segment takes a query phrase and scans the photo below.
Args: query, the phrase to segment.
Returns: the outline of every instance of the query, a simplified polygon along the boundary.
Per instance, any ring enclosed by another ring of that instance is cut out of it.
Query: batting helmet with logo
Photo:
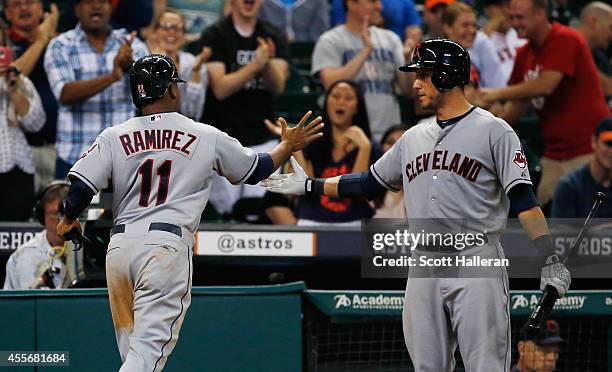
[[[140,109],[142,104],[159,98],[163,97],[168,89],[171,83],[186,82],[179,78],[176,66],[172,60],[166,56],[157,54],[153,54],[138,59],[132,66],[129,72],[131,92],[134,104]]]
[[[459,44],[453,41],[446,39],[431,39],[423,42],[416,47],[413,56],[412,62],[400,67],[400,71],[411,72],[423,69],[429,69],[433,70],[433,74],[431,78],[433,84],[440,92],[449,91],[455,87],[465,85],[470,82],[470,58],[468,52]]]

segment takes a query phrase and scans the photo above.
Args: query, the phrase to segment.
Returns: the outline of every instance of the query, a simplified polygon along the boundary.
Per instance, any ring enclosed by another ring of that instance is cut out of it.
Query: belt
[[[156,222],[157,223],[150,223],[148,231],[164,231],[172,233],[182,238],[182,231],[181,227],[173,224]],[[121,224],[115,225],[111,228],[111,236],[118,233],[124,233],[126,228],[126,224]]]

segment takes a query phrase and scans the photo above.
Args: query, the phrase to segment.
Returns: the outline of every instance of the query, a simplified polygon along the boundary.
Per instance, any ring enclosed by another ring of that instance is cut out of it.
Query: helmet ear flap
[[[171,80],[170,78],[159,71],[154,71],[153,82],[153,86],[159,91],[157,92],[159,95],[163,95],[168,88],[170,84]]]
[[[447,91],[452,89],[454,85],[451,78],[447,72],[439,70],[435,70],[431,78],[432,83],[438,90],[442,92]]]

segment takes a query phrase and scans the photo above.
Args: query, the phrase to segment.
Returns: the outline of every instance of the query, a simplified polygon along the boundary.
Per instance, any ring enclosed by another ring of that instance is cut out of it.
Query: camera
[[[0,66],[9,66],[12,62],[12,51],[10,47],[6,46],[0,46]]]

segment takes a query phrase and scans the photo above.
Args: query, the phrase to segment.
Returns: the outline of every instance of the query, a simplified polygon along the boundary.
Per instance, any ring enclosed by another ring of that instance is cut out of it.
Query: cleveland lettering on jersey
[[[164,129],[152,129],[148,130],[139,130],[124,134],[118,137],[120,141],[127,158],[139,152],[157,150],[171,150],[176,151],[190,157],[197,144],[198,136],[190,133],[178,130]]]
[[[406,164],[406,173],[409,183],[422,173],[426,172],[430,169],[435,170],[446,170],[457,174],[472,182],[476,181],[479,173],[482,168],[482,164],[478,161],[460,153],[450,154],[448,150],[436,150],[432,153],[424,153],[418,156],[414,159]]]

